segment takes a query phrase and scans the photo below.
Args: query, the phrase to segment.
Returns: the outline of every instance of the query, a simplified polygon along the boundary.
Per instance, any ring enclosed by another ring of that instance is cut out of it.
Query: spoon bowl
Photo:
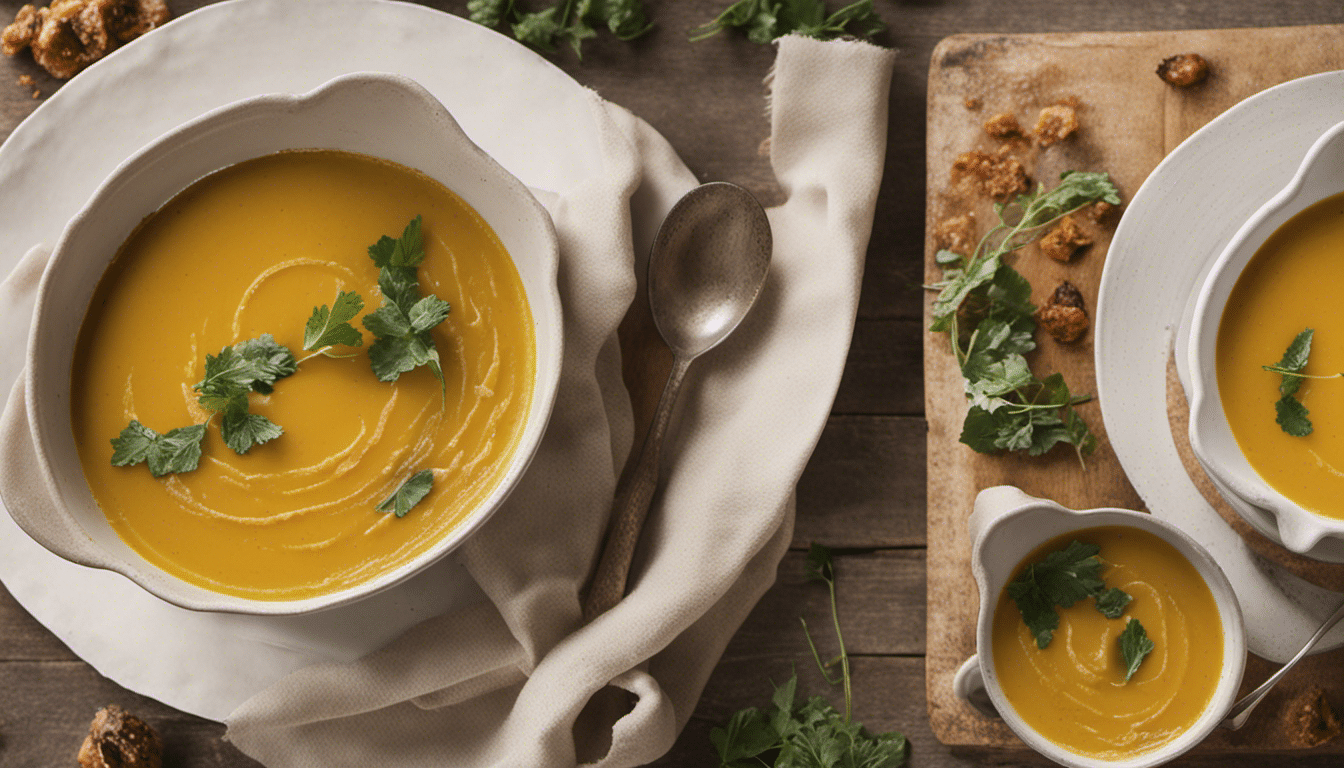
[[[651,310],[657,329],[675,356],[693,358],[718,344],[735,329],[757,298],[769,267],[772,242],[770,225],[759,203],[745,189],[729,183],[715,182],[696,187],[678,201],[659,230],[649,259],[648,287]]]

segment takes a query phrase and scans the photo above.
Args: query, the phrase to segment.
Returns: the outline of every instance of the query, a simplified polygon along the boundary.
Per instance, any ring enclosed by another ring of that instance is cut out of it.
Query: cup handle
[[[1002,485],[984,488],[977,495],[968,522],[970,537],[973,542],[977,541],[982,533],[993,522],[1011,511],[1033,502],[1038,502],[1043,500],[1030,496],[1015,486]]]
[[[978,654],[970,656],[961,666],[953,678],[953,690],[956,696],[964,701],[985,717],[999,720],[1000,716],[991,700],[984,682],[982,670],[978,658]]]

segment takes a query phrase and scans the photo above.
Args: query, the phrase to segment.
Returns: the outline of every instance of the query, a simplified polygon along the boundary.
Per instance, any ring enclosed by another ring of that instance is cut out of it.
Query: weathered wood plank
[[[878,320],[860,319],[856,324],[852,343],[833,406],[833,413],[873,415],[919,415],[923,413],[924,384],[919,358],[923,338],[921,322],[914,320]]]
[[[797,512],[793,545],[804,548],[814,541],[836,548],[862,548],[923,545],[926,540],[923,467],[926,427],[922,417],[831,416],[797,488]]]
[[[78,658],[60,641],[21,607],[4,587],[0,584],[0,665],[13,661],[61,660],[72,661]],[[0,671],[0,681],[4,677]]]

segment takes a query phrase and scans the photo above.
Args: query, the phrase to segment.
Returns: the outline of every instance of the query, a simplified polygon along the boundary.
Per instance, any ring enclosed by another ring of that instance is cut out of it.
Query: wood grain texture
[[[780,579],[735,637],[681,738],[659,765],[698,768],[718,765],[707,732],[738,708],[767,704],[770,679],[782,680],[796,667],[806,692],[838,697],[817,675],[796,619],[801,612],[821,638],[830,638],[818,584],[801,582],[797,568],[810,541],[839,547],[841,616],[855,660],[855,718],[877,730],[900,729],[911,738],[914,768],[992,765],[1044,766],[1044,761],[1020,750],[957,750],[939,743],[931,730],[925,693],[924,616],[925,566],[925,432],[921,375],[925,195],[925,160],[926,138],[926,102],[930,57],[941,37],[966,32],[1018,33],[1274,26],[1344,21],[1339,0],[1298,0],[1286,3],[1243,0],[1092,2],[1060,0],[875,0],[875,7],[891,26],[878,40],[896,49],[887,155],[860,304],[860,321],[834,415],[800,484],[794,549],[780,569]],[[684,32],[713,17],[729,0],[645,0],[658,29],[632,45],[600,37],[587,44],[582,62],[565,50],[552,58],[573,77],[653,124],[672,144],[700,180],[733,180],[769,203],[779,199],[767,162],[758,150],[769,129],[762,94],[774,51],[728,34],[690,45]],[[223,726],[187,716],[122,689],[94,673],[0,590],[0,768],[68,764],[96,707],[113,702],[140,713],[165,733],[172,766],[250,768],[257,765],[222,740]],[[42,102],[14,82],[20,74],[31,74],[45,96],[59,86],[25,57],[0,59],[0,139]],[[1338,764],[1337,756],[1255,756],[1256,766],[1305,768]],[[1196,755],[1179,764],[1211,767],[1245,764],[1227,757]],[[467,0],[442,0],[428,5],[462,15]],[[205,4],[202,0],[167,0],[177,15]],[[20,0],[0,0],[0,17],[13,17]]]
[[[926,228],[971,206],[983,233],[994,216],[983,196],[972,195],[947,174],[955,155],[969,149],[997,149],[981,126],[990,115],[1009,110],[1028,126],[1040,109],[1065,97],[1082,101],[1078,136],[1047,149],[1018,147],[1013,151],[1036,180],[1050,185],[1062,169],[1107,170],[1128,199],[1162,158],[1187,136],[1238,101],[1274,84],[1344,65],[1336,45],[1340,26],[1279,29],[1028,36],[979,35],[950,38],[936,48],[930,68],[928,133],[942,140],[928,143]],[[1095,403],[1079,409],[1101,440],[1084,473],[1067,450],[1056,450],[1042,460],[978,455],[957,442],[965,409],[960,373],[941,336],[927,335],[925,342],[926,417],[929,423],[928,466],[928,590],[927,693],[934,732],[948,744],[1009,747],[1019,743],[1001,723],[983,720],[951,693],[951,679],[960,663],[974,651],[974,626],[978,602],[969,569],[970,551],[965,519],[978,489],[1006,482],[1076,509],[1109,506],[1143,509],[1107,444]],[[1033,245],[1021,250],[1012,263],[1033,283],[1033,298],[1038,304],[1062,278],[1078,286],[1092,309],[1112,227],[1091,230],[1096,243],[1064,266],[1042,256]],[[1075,345],[1059,345],[1044,339],[1032,362],[1035,371],[1061,371],[1075,393],[1096,391],[1090,336]],[[1267,713],[1258,713],[1247,731],[1215,734],[1199,748],[1208,754],[1291,749],[1290,734]],[[1206,84],[1186,90],[1171,89],[1151,73],[1168,54],[1197,50],[1210,61],[1212,74]],[[1323,686],[1337,702],[1344,693],[1344,677],[1319,658],[1311,660],[1320,672],[1292,676],[1273,692],[1280,706],[1309,686]],[[926,245],[926,281],[933,282],[940,272],[931,260],[935,248],[931,233]],[[1248,690],[1268,675],[1258,659],[1247,669]],[[1344,741],[1325,746],[1326,751],[1344,755]],[[982,99],[983,109],[967,109],[966,97]]]

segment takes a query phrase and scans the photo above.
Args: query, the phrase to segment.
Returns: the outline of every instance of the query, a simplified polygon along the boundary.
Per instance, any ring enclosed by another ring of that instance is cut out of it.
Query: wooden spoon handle
[[[673,407],[691,359],[675,355],[672,368],[634,469],[623,478],[617,489],[600,561],[591,583],[583,608],[584,622],[589,621],[608,610],[623,598],[632,558],[658,481],[660,449]]]

